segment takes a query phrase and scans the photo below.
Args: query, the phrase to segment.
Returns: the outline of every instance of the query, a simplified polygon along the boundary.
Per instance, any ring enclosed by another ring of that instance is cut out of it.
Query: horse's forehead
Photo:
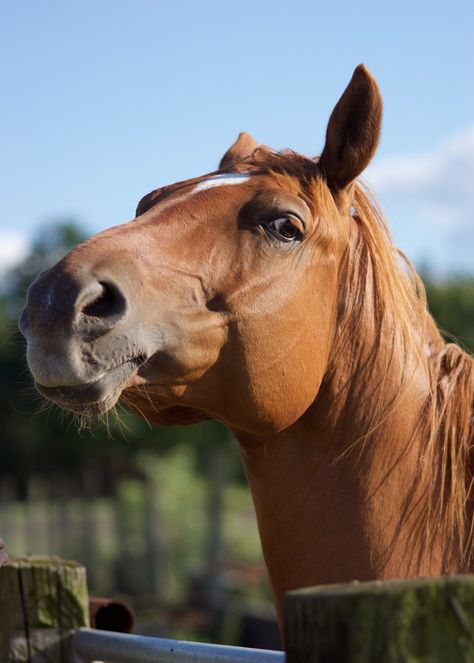
[[[153,209],[153,215],[160,215],[165,212],[169,213],[173,209],[179,211],[183,205],[199,205],[200,193],[222,190],[224,197],[218,199],[229,201],[232,197],[233,191],[236,195],[243,188],[247,189],[247,185],[251,185],[248,191],[250,196],[261,190],[285,191],[294,195],[299,196],[301,187],[295,178],[286,176],[273,177],[267,172],[251,171],[225,172],[213,173],[189,180],[181,181],[157,190],[142,199],[137,209],[138,216]],[[207,210],[210,199],[203,199],[202,202]],[[140,211],[141,206],[146,207]]]
[[[216,189],[225,189],[228,195],[232,195],[232,190],[236,193],[243,187],[247,189],[245,185],[250,184],[248,191],[252,195],[261,190],[284,191],[298,196],[301,192],[301,187],[299,182],[294,178],[290,176],[272,176],[268,173],[257,171],[241,171],[237,172],[229,172],[206,175],[198,179],[187,183],[184,198],[188,200],[192,199],[201,192]]]

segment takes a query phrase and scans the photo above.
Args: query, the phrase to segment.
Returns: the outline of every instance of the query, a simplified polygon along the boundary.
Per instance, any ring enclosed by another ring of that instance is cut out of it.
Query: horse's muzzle
[[[117,326],[125,323],[130,310],[129,301],[122,287],[115,278],[86,273],[72,274],[62,268],[60,262],[56,267],[40,274],[28,291],[27,302],[19,321],[19,329],[27,340],[27,350],[28,364],[35,380],[38,391],[48,398],[69,409],[76,409],[100,401],[117,390],[144,360],[143,354],[137,349],[135,341],[122,331],[117,332]]]

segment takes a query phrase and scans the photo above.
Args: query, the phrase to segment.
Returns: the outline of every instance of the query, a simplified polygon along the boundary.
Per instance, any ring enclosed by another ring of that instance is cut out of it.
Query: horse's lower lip
[[[36,388],[43,396],[64,408],[76,412],[82,412],[87,409],[90,413],[103,412],[116,402],[125,383],[137,366],[137,360],[130,360],[104,373],[97,380],[74,386],[67,386],[47,387],[37,382],[35,384]]]

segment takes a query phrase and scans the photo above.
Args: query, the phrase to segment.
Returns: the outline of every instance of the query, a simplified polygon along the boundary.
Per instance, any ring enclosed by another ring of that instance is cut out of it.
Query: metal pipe
[[[73,634],[72,639],[73,653],[84,663],[99,660],[111,663],[285,663],[285,657],[283,652],[210,644],[183,641],[100,631],[85,628],[81,628]]]

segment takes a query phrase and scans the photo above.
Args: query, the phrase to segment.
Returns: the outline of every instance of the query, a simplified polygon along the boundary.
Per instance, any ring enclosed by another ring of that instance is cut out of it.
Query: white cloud
[[[427,235],[427,244],[435,254],[434,259],[444,255],[446,263],[455,268],[459,266],[474,272],[474,126],[470,126],[446,140],[436,148],[421,154],[410,154],[385,158],[367,171],[367,179],[378,195],[387,211],[403,206],[404,213],[410,215],[410,221],[402,219],[402,225],[408,223],[413,234],[424,231]],[[408,238],[408,225],[404,232]]]
[[[15,232],[5,231],[0,232],[0,271],[1,273],[5,272],[8,268],[12,267],[26,256],[30,247],[30,242],[27,235]]]

